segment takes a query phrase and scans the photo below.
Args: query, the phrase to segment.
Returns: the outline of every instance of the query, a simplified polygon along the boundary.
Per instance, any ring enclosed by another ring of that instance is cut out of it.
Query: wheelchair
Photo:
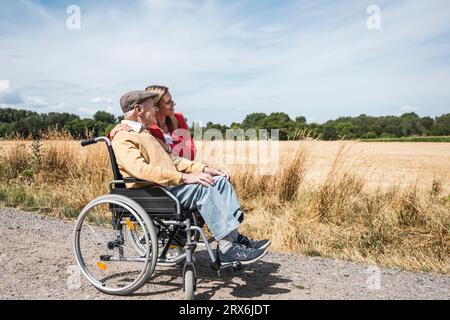
[[[87,204],[79,214],[74,231],[74,251],[76,261],[84,277],[98,290],[104,293],[114,295],[129,295],[138,290],[148,282],[157,266],[164,266],[168,267],[183,264],[183,290],[185,300],[194,300],[197,280],[194,253],[198,246],[205,246],[212,263],[211,267],[220,274],[222,269],[228,268],[239,269],[243,266],[238,262],[221,263],[217,248],[216,255],[211,247],[214,238],[208,239],[203,229],[204,222],[199,212],[183,210],[177,198],[162,187],[147,187],[127,189],[126,183],[143,183],[147,181],[131,178],[123,178],[118,168],[111,142],[104,136],[81,141],[83,147],[102,141],[106,143],[110,159],[114,180],[109,183],[109,194],[98,197]],[[174,257],[167,254],[176,247],[185,250]]]

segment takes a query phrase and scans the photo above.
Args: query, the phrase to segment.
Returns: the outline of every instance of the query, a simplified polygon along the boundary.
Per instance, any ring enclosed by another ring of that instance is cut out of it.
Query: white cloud
[[[8,80],[0,80],[0,92],[2,92],[6,91],[10,89],[10,81]]]
[[[14,105],[22,103],[23,101],[21,97],[19,92],[16,89],[12,88],[9,80],[0,80],[0,105]]]
[[[420,111],[420,108],[418,107],[413,106],[409,105],[404,105],[406,106],[402,106],[400,109],[401,112],[404,113],[416,112]]]
[[[32,109],[39,108],[45,108],[49,107],[49,105],[46,100],[41,97],[35,96],[27,96],[23,98],[25,105],[25,106]]]
[[[92,118],[92,117],[97,111],[96,109],[88,108],[79,108],[77,109],[79,113],[80,114],[85,117],[89,117]]]
[[[190,9],[194,8],[194,4],[192,1],[188,0],[144,0],[145,4],[154,10],[163,10],[186,9]]]
[[[52,105],[49,107],[52,111],[59,112],[65,112],[65,110],[67,107],[65,102],[62,102],[56,105]]]
[[[36,109],[40,112],[56,111],[65,112],[67,105],[63,102],[56,104],[49,104],[45,98],[38,96],[26,96],[22,97],[21,93],[10,84],[12,83],[8,80],[0,80],[0,106],[5,107],[15,107],[15,108],[32,110]]]
[[[112,99],[110,98],[101,97],[97,97],[93,99],[90,102],[94,104],[110,104],[112,103]]]

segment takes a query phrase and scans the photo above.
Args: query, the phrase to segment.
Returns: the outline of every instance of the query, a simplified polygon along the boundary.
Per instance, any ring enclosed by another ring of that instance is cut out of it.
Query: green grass
[[[323,255],[317,250],[312,248],[308,248],[310,249],[305,250],[305,252],[304,252],[307,256],[314,257],[319,257]]]
[[[423,136],[425,137],[419,136],[412,136],[412,137],[391,138],[387,138],[365,139],[361,139],[358,141],[365,142],[442,142],[442,143],[446,142],[450,142],[450,136]]]
[[[74,218],[78,216],[80,210],[69,205],[60,197],[53,196],[51,193],[44,192],[25,187],[12,185],[6,186],[0,184],[0,206],[13,208],[17,208],[29,211],[39,211],[39,212],[47,215],[70,218]]]

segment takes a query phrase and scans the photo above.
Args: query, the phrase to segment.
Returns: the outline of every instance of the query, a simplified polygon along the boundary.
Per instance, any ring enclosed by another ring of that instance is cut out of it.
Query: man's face
[[[142,107],[143,112],[141,116],[144,125],[149,126],[156,123],[156,113],[157,109],[154,103],[154,99],[147,99],[146,101],[140,104]]]

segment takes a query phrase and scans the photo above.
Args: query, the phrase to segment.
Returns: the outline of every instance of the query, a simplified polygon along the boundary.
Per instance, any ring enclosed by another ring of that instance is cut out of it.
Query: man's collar
[[[134,132],[140,133],[142,131],[143,127],[144,126],[140,123],[134,121],[128,120],[122,120],[121,122],[122,124],[126,124],[132,128]]]

